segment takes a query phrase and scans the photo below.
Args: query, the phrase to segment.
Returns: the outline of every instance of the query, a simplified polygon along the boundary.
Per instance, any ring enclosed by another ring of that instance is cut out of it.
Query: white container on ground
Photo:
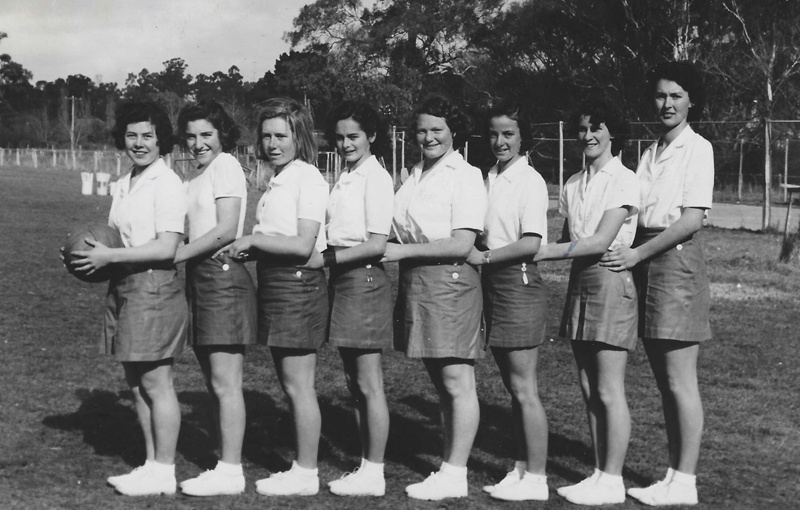
[[[81,190],[81,194],[86,195],[90,195],[93,193],[94,181],[94,174],[91,172],[81,172],[82,184]]]
[[[103,172],[96,173],[97,186],[96,195],[109,195],[109,186],[110,174]]]

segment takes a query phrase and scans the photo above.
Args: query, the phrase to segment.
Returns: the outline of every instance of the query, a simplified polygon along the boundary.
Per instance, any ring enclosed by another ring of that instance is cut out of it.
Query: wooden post
[[[564,122],[560,120],[558,125],[559,133],[559,198],[562,194],[563,190],[564,166],[563,158],[564,154],[564,147],[563,128]]]
[[[4,148],[0,148],[0,166],[4,165],[5,154],[5,150]]]
[[[762,231],[766,231],[770,225],[771,207],[771,155],[770,124],[770,119],[764,119],[764,198],[762,214]]]
[[[397,169],[397,142],[396,138],[397,134],[395,124],[392,127],[392,173],[393,185],[397,184],[396,183]]]
[[[738,201],[741,202],[742,198],[743,176],[743,151],[744,139],[739,141],[739,158],[738,181]]]
[[[789,140],[785,138],[784,153],[784,166],[783,185],[784,183],[783,192],[784,196],[783,199],[785,203],[787,201],[788,187],[788,164],[789,144]]]
[[[38,168],[38,155],[36,150],[34,149],[32,152],[32,159],[34,168]]]
[[[21,166],[20,154],[20,150],[18,147],[16,150],[16,159],[15,157],[16,164],[17,166]]]

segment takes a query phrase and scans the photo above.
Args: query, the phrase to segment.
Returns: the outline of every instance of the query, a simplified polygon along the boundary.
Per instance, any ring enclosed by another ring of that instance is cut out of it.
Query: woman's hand
[[[314,249],[310,257],[302,267],[312,269],[318,269],[324,267],[324,260],[322,254],[318,250]]]
[[[396,243],[387,243],[385,252],[380,262],[398,262],[404,258],[404,246]]]
[[[612,250],[608,250],[601,259],[600,264],[601,267],[605,267],[614,272],[620,272],[631,269],[641,262],[641,258],[637,249],[626,247],[619,247]]]
[[[250,250],[252,246],[253,235],[247,235],[236,240],[225,248],[224,248],[219,252],[226,252],[233,259],[239,261],[245,261],[251,258]]]
[[[85,243],[93,249],[85,251],[77,251],[72,253],[73,261],[71,265],[73,270],[90,275],[113,262],[113,250],[100,242],[87,239]]]
[[[466,262],[472,265],[482,265],[486,263],[486,259],[483,252],[474,247],[473,247],[471,251],[467,257]]]

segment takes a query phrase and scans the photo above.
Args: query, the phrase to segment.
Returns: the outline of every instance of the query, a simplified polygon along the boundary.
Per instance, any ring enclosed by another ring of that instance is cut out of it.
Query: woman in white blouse
[[[264,103],[257,127],[259,157],[269,163],[275,173],[257,207],[257,221],[252,234],[237,239],[227,251],[235,258],[257,258],[258,341],[269,346],[282,388],[289,401],[294,420],[297,454],[290,470],[277,473],[256,483],[257,492],[266,495],[315,495],[319,488],[317,457],[321,424],[320,412],[315,389],[315,370],[318,348],[325,342],[328,316],[327,286],[323,269],[306,267],[314,249],[321,253],[326,247],[324,223],[328,194],[328,184],[316,167],[317,147],[314,137],[312,117],[308,109],[291,99],[275,98]]]
[[[697,377],[697,361],[700,343],[711,338],[709,318],[709,286],[702,245],[694,236],[702,227],[706,212],[711,208],[714,179],[714,158],[711,144],[691,128],[689,122],[698,118],[703,111],[705,92],[700,72],[689,62],[671,62],[657,66],[649,75],[648,85],[662,130],[660,138],[642,154],[637,173],[641,187],[641,212],[639,216],[639,228],[633,248],[619,247],[604,258],[605,265],[615,272],[633,269],[640,300],[639,332],[661,395],[668,441],[669,465],[665,477],[648,488],[628,490],[631,496],[649,505],[689,505],[698,503],[695,471],[699,453],[703,422],[703,412]]]
[[[116,110],[116,123],[112,131],[117,148],[125,151],[133,164],[130,172],[120,180],[113,199],[108,222],[120,232],[124,248],[109,248],[97,243],[92,250],[74,253],[76,269],[90,274],[110,264],[119,269],[109,283],[104,324],[105,351],[123,364],[126,380],[133,393],[138,420],[144,435],[146,462],[128,474],[108,477],[107,481],[120,493],[132,496],[171,494],[176,491],[174,460],[180,425],[180,410],[173,384],[173,361],[185,346],[188,315],[185,297],[173,260],[184,229],[186,198],[180,178],[165,164],[161,156],[171,153],[174,141],[170,119],[161,107],[151,102],[125,102]]]
[[[479,240],[483,250],[473,249],[467,262],[482,266],[482,283],[488,344],[498,365],[504,385],[511,395],[512,425],[517,444],[514,468],[498,483],[483,488],[495,498],[505,500],[548,500],[548,492],[545,473],[547,454],[548,430],[546,415],[539,398],[537,376],[539,349],[544,340],[547,309],[547,293],[536,263],[532,261],[540,246],[547,243],[547,212],[549,200],[546,184],[540,174],[529,165],[523,152],[530,142],[530,121],[518,102],[502,101],[490,110],[488,116],[488,138],[497,162],[490,170],[487,177],[488,207],[483,234]]]
[[[440,469],[422,482],[407,486],[406,491],[411,498],[433,500],[468,496],[467,470],[466,466],[479,422],[479,409],[474,376],[474,360],[483,356],[484,333],[481,324],[482,297],[479,276],[475,267],[465,262],[477,235],[483,228],[486,205],[486,196],[480,170],[468,164],[454,149],[454,140],[464,140],[468,134],[468,119],[455,105],[440,97],[431,97],[416,109],[414,120],[415,137],[422,151],[423,161],[414,167],[408,179],[395,196],[393,228],[398,243],[388,243],[383,261],[400,261],[400,278],[395,320],[395,348],[412,358],[421,358],[438,394],[443,431],[443,462]]]
[[[188,199],[188,243],[179,245],[174,262],[186,262],[186,285],[190,308],[189,342],[193,347],[215,405],[216,417],[215,423],[221,449],[221,455],[216,467],[180,484],[183,493],[195,496],[213,496],[244,492],[245,482],[241,464],[241,452],[246,422],[242,382],[245,345],[254,343],[256,331],[256,305],[254,284],[245,266],[223,254],[213,257],[216,252],[242,235],[247,196],[246,180],[241,165],[229,152],[235,149],[240,129],[219,103],[212,100],[189,104],[181,110],[178,120],[178,133],[187,150],[197,160],[197,167],[189,170],[186,184]]]
[[[574,123],[586,162],[585,168],[568,179],[561,196],[560,213],[566,217],[561,242],[541,247],[535,260],[555,260],[572,259],[566,302],[559,336],[569,339],[578,370],[579,380],[586,409],[595,460],[594,473],[577,484],[557,489],[558,493],[572,503],[586,505],[600,505],[625,502],[625,489],[621,475],[630,436],[630,416],[625,393],[624,380],[628,354],[636,345],[637,310],[636,293],[631,274],[627,272],[614,273],[599,265],[605,250],[630,245],[634,239],[639,199],[639,187],[635,174],[625,167],[617,156],[625,142],[627,124],[615,106],[594,97],[579,107]]]
[[[344,163],[344,169],[330,195],[327,212],[328,249],[323,253],[324,265],[330,268],[329,290],[331,298],[329,342],[338,348],[343,362],[348,387],[353,398],[362,454],[361,465],[351,473],[329,483],[332,493],[344,496],[382,496],[385,492],[383,461],[389,430],[389,413],[384,392],[380,352],[392,339],[391,287],[380,259],[384,253],[392,221],[394,188],[391,176],[375,157],[389,146],[386,130],[377,112],[368,104],[346,101],[336,107],[330,115],[329,139],[336,147]]]

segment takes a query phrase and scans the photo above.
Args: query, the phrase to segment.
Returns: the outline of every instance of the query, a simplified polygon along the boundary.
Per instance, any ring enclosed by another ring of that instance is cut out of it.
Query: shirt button
[[[678,244],[676,247],[677,250],[679,251],[683,249],[683,248],[682,244]]]
[[[453,272],[452,274],[452,278],[454,279],[458,279],[459,277],[459,273],[457,272]]]
[[[302,276],[302,272],[298,270],[295,274],[296,277],[300,278]]]

